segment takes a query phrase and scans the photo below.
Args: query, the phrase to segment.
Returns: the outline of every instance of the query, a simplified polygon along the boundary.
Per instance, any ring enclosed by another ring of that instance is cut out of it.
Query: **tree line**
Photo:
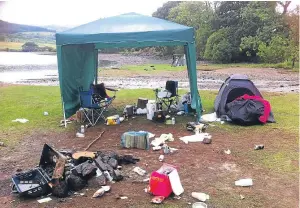
[[[46,46],[40,46],[34,42],[26,42],[26,43],[22,45],[22,51],[25,52],[34,52],[41,51],[56,52],[56,49],[52,47]]]
[[[269,1],[243,1],[209,2],[199,1],[195,2],[191,1],[187,2],[169,1],[155,11],[152,16],[168,20],[195,28],[195,33],[197,57],[200,60],[207,60],[219,63],[248,62],[278,63],[285,62],[289,62],[293,64],[299,60],[299,6],[292,10],[289,9],[290,1],[281,2]],[[157,49],[166,54],[171,54],[183,49],[178,47],[160,47]]]

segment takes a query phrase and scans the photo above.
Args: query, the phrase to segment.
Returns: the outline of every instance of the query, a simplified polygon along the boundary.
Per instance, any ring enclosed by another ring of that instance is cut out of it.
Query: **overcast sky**
[[[10,0],[0,4],[0,19],[14,23],[33,25],[50,25],[73,26],[82,24],[105,17],[113,16],[125,13],[134,12],[146,15],[150,15],[154,12],[166,2],[166,0],[118,0],[120,1],[112,0],[62,0],[58,1],[50,0]]]
[[[15,23],[33,25],[50,25],[73,26],[84,24],[100,18],[118,15],[125,13],[134,12],[146,15],[151,15],[157,8],[162,6],[168,0],[94,0],[24,0],[8,0],[10,1],[0,2],[0,19],[10,22]],[[294,9],[298,0],[293,0],[289,8],[290,9]]]

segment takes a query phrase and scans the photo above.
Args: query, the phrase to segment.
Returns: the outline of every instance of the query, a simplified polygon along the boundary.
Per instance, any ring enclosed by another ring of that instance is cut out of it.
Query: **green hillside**
[[[54,32],[56,31],[45,28],[36,26],[32,26],[19,24],[11,23],[1,20],[0,21],[0,33],[9,34],[21,32]]]

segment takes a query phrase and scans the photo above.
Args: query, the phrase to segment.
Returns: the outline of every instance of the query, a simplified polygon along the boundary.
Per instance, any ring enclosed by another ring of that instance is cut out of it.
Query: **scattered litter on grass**
[[[186,113],[184,111],[181,111],[177,112],[177,115],[184,115]]]
[[[241,200],[245,199],[244,195],[240,195],[240,199],[243,199]]]
[[[107,125],[116,125],[120,124],[120,116],[118,115],[112,115],[114,116],[110,116],[106,118],[105,123]]]
[[[204,202],[210,198],[208,194],[203,193],[199,192],[192,192],[192,194],[191,194],[193,198],[195,198],[199,200],[200,201]]]
[[[49,114],[49,113],[45,111],[43,114],[45,115],[43,116],[48,116]]]
[[[219,119],[221,118],[217,118],[217,115],[215,111],[214,113],[206,114],[202,115],[201,117],[201,121],[208,122],[222,121]]]
[[[137,173],[139,175],[144,176],[146,173],[147,172],[139,167],[135,167],[133,170],[133,172]]]
[[[170,147],[168,145],[164,144],[162,148],[163,148],[164,155],[165,154],[169,154],[170,152]]]
[[[264,145],[260,144],[261,145],[255,145],[254,150],[260,150],[264,149]]]
[[[172,198],[179,200],[180,198],[181,200],[181,197],[176,195]]]
[[[193,208],[207,208],[207,205],[205,203],[201,202],[197,202],[193,204],[192,207]]]
[[[143,179],[143,182],[149,182],[150,178],[145,178],[147,179]]]
[[[44,203],[48,202],[52,200],[50,197],[48,197],[41,199],[37,200],[39,204],[40,203]]]
[[[253,180],[250,178],[245,178],[247,179],[242,179],[235,181],[235,185],[238,186],[247,187],[248,186],[252,186],[253,184]]]
[[[152,198],[151,202],[155,204],[160,204],[164,201],[165,197],[161,196],[156,196]]]
[[[126,196],[122,196],[118,198],[122,199],[128,199],[128,197]]]
[[[28,119],[22,118],[18,118],[14,120],[12,120],[12,122],[16,122],[25,123],[29,121]]]
[[[212,140],[211,138],[204,138],[202,142],[202,143],[207,144],[211,144]]]
[[[95,192],[92,197],[95,198],[97,198],[103,196],[105,192],[111,191],[109,190],[111,189],[110,186],[103,186]]]
[[[200,133],[196,135],[185,136],[178,139],[182,140],[184,143],[188,144],[190,142],[201,142],[206,138],[210,139],[212,136],[208,133]]]
[[[162,162],[163,162],[164,158],[164,155],[160,155],[159,157],[159,161]]]
[[[5,146],[4,142],[0,142],[0,146],[4,147]]]
[[[154,139],[153,141],[152,139],[151,145],[155,147],[159,146],[163,144],[167,141],[174,141],[174,138],[172,134],[170,133],[168,134],[163,134],[159,137]]]
[[[169,146],[170,152],[170,153],[174,153],[174,152],[178,151],[178,149],[170,147]]]
[[[84,138],[85,136],[85,134],[83,133],[77,132],[76,135],[76,137],[80,138]]]
[[[224,153],[228,155],[231,154],[231,150],[227,149],[229,150],[224,150]]]
[[[186,124],[186,128],[188,131],[192,131],[196,134],[200,133],[205,132],[205,131],[208,126],[207,124],[193,122],[189,122]]]
[[[75,195],[85,196],[85,193],[82,193],[74,192],[74,196]]]
[[[153,151],[157,151],[162,149],[162,147],[160,146],[153,146],[152,150],[153,148]]]

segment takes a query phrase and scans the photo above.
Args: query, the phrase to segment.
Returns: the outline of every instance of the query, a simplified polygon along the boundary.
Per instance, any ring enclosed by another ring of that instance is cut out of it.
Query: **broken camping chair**
[[[101,84],[91,85],[89,90],[87,91],[83,91],[81,87],[80,90],[80,102],[85,118],[89,123],[90,125],[95,126],[96,124],[99,120],[101,117],[104,121],[106,119],[105,118],[103,114],[108,108],[116,97],[116,92],[119,90],[108,88],[106,88],[102,82]],[[111,97],[107,95],[106,90],[108,90],[114,92],[114,95]]]
[[[159,91],[159,89],[155,89],[156,101],[157,104],[158,102],[158,110],[162,110],[164,104],[164,107],[165,105],[167,111],[169,112],[172,107],[177,108],[179,94],[178,96],[178,81],[168,81],[167,80],[165,89],[163,89]]]

